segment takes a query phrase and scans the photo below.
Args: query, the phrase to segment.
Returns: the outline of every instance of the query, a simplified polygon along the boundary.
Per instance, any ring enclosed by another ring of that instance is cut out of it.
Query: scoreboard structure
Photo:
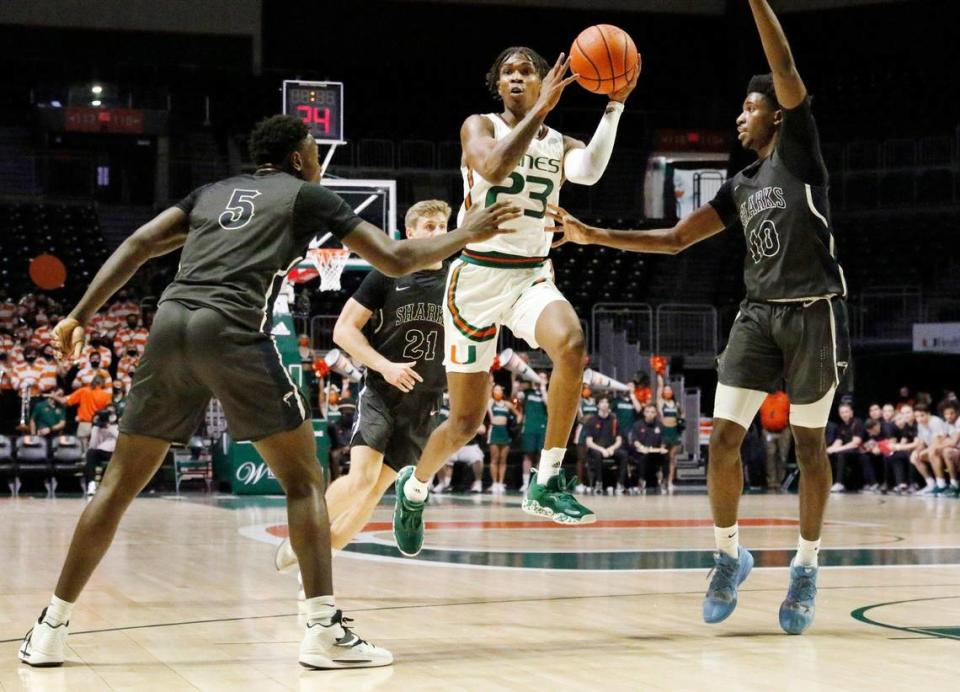
[[[302,119],[319,144],[340,145],[345,143],[343,128],[343,82],[324,82],[293,80],[284,80],[282,84],[283,102],[283,113]]]

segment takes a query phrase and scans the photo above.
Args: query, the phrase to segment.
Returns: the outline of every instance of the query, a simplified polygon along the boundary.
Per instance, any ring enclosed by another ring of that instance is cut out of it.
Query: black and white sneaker
[[[35,667],[54,667],[61,666],[65,659],[65,644],[68,633],[69,622],[54,624],[45,617],[48,609],[44,608],[35,626],[26,634],[18,651],[18,657],[22,662]]]
[[[317,622],[307,622],[304,638],[300,646],[299,663],[306,668],[317,669],[334,669],[376,667],[393,664],[393,656],[389,651],[375,646],[363,640],[347,626],[351,620],[344,617],[338,609],[328,625]]]

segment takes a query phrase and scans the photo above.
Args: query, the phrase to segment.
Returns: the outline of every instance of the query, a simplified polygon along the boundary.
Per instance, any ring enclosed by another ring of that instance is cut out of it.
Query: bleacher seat
[[[890,139],[885,141],[882,146],[882,163],[884,167],[889,168],[909,167],[916,165],[917,159],[917,146],[915,141],[911,139]]]
[[[52,471],[47,440],[38,436],[21,436],[15,442],[17,469],[17,478],[22,479],[28,476],[42,476],[49,497],[53,496],[52,480]]]
[[[871,170],[879,167],[879,147],[876,141],[853,141],[848,144],[845,151],[846,167],[849,170]]]
[[[60,436],[53,439],[51,456],[52,462],[52,493],[54,496],[59,480],[82,477],[82,472],[85,465],[85,454],[80,440],[74,436]],[[81,491],[83,490],[81,479]]]
[[[6,483],[12,496],[17,496],[17,475],[16,462],[13,453],[13,446],[8,436],[0,435],[0,482]]]
[[[880,206],[885,207],[907,206],[914,203],[916,194],[915,189],[915,176],[912,170],[904,171],[889,171],[883,174],[880,179]]]
[[[436,148],[433,142],[422,140],[405,140],[401,142],[399,152],[399,166],[403,168],[426,169],[432,169],[436,167]]]

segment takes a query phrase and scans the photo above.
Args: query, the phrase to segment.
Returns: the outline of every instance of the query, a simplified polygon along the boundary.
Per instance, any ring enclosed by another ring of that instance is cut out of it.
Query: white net
[[[317,269],[321,280],[320,291],[337,291],[341,290],[340,278],[350,254],[350,250],[343,248],[318,248],[309,250],[309,257]]]

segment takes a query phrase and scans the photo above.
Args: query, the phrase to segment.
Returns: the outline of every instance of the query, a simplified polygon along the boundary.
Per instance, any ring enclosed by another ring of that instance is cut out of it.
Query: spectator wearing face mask
[[[115,300],[110,306],[107,313],[118,322],[118,325],[127,319],[131,315],[139,319],[140,315],[140,307],[138,303],[134,298],[132,291],[128,289],[121,289],[116,295]]]
[[[138,314],[127,314],[125,318],[125,326],[121,327],[116,333],[113,343],[114,352],[117,357],[121,357],[125,353],[132,347],[142,354],[148,335],[148,330],[141,326]]]
[[[81,353],[81,364],[88,360],[95,353],[99,353],[101,366],[105,369],[109,369],[113,358],[113,351],[108,346],[111,342],[104,336],[98,333],[94,333],[90,338],[88,343]]]
[[[139,363],[141,357],[141,353],[135,345],[130,343],[120,355],[120,359],[117,366],[117,379],[123,379],[134,371]]]
[[[107,369],[108,364],[104,364],[101,360],[101,352],[92,350],[89,354],[84,365],[81,367],[72,383],[74,389],[90,385],[95,378],[99,377],[102,383],[109,388],[112,386],[112,379]]]
[[[22,392],[26,387],[32,397],[36,397],[45,392],[52,391],[56,386],[56,365],[40,357],[36,348],[28,345],[23,351],[23,360],[14,368],[14,383],[17,390]]]
[[[103,311],[97,313],[91,318],[87,324],[87,334],[103,334],[111,344],[114,335],[122,323],[115,316]]]

